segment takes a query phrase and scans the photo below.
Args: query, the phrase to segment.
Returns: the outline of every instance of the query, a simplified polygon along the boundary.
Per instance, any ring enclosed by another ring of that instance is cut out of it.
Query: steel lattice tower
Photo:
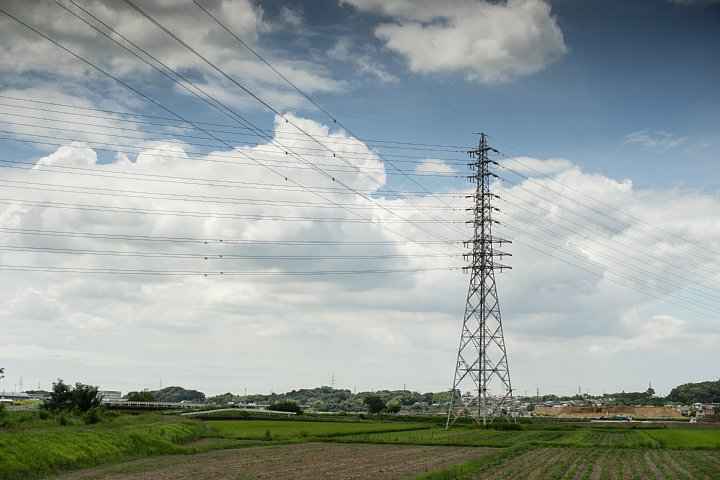
[[[460,416],[470,416],[484,426],[499,416],[509,419],[512,399],[512,392],[494,271],[511,268],[495,262],[495,258],[509,255],[493,248],[511,242],[492,236],[493,212],[498,210],[492,206],[493,200],[499,198],[490,192],[490,179],[497,176],[489,170],[490,164],[498,164],[488,159],[488,151],[498,152],[487,146],[485,134],[481,134],[478,149],[468,152],[475,161],[467,165],[475,173],[467,178],[476,183],[475,195],[467,196],[474,200],[474,207],[467,209],[473,212],[473,220],[467,222],[473,224],[473,238],[464,244],[473,249],[464,257],[472,262],[464,269],[471,274],[469,286],[446,427],[447,430]]]

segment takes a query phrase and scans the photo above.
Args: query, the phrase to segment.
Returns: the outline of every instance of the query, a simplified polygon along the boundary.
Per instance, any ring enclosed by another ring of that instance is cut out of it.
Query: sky
[[[420,392],[448,390],[452,383],[468,287],[463,241],[470,238],[468,155],[483,132],[494,149],[495,235],[512,241],[502,262],[513,269],[495,273],[514,395],[644,391],[650,385],[663,396],[678,384],[716,379],[720,341],[720,157],[720,2],[683,0],[594,1],[546,0],[483,0],[163,1],[60,0],[53,2],[2,1],[0,15],[0,367],[6,368],[0,390],[47,388],[58,378],[124,392],[178,385],[212,394],[277,392],[327,385],[359,391],[404,388]]]

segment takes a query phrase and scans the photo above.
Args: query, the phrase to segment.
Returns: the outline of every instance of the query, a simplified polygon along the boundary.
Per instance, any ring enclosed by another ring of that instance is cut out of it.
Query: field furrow
[[[666,451],[662,455],[666,463],[667,463],[672,467],[674,471],[678,472],[680,474],[681,478],[685,478],[689,480],[697,480],[695,476],[690,473],[687,469],[683,467],[672,457],[670,453]]]
[[[654,456],[650,451],[643,453],[643,467],[651,473],[651,478],[666,478],[658,468],[655,461]]]
[[[539,461],[543,453],[543,449],[536,449],[527,452],[517,457],[505,461],[505,462],[483,472],[483,479],[496,480],[512,478],[523,465],[528,469],[532,467],[532,465]]]
[[[306,480],[319,478],[344,480],[369,478],[378,479],[403,479],[475,459],[494,450],[485,448],[464,447],[403,446],[383,445],[303,443],[303,444],[240,448],[179,457],[159,457],[76,472],[53,478],[67,480],[85,480],[101,478],[108,480],[192,480],[199,478],[206,480],[247,479],[266,478],[276,480]]]

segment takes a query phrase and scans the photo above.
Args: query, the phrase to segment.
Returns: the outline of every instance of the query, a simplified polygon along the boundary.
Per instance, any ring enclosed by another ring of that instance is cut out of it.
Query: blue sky
[[[458,1],[360,0],[309,2],[206,1],[200,3],[332,116],[324,115],[191,2],[136,2],[142,9],[277,112],[271,111],[127,6],[99,1],[79,3],[95,20],[68,1],[60,3],[102,30],[101,20],[230,110],[224,116],[54,4],[3,3],[4,10],[136,90],[132,91],[6,16],[0,14],[1,176],[5,198],[0,206],[0,260],[3,265],[0,364],[7,369],[1,388],[12,389],[22,374],[26,385],[48,385],[58,377],[125,391],[175,383],[212,393],[281,391],[329,383],[334,374],[339,386],[361,389],[398,388],[439,391],[450,386],[468,279],[459,272],[467,189],[463,165],[481,130],[499,152],[499,235],[513,239],[512,271],[497,276],[511,371],[518,392],[541,390],[560,393],[644,390],[650,380],[663,395],[680,383],[714,378],[711,359],[720,341],[720,309],[716,304],[720,244],[718,155],[720,123],[720,3],[709,1]],[[291,276],[287,271],[407,270],[403,273]],[[242,121],[267,131],[265,137],[246,135]],[[194,121],[201,128],[182,127],[170,117]],[[186,238],[214,239],[207,244],[182,244]]]

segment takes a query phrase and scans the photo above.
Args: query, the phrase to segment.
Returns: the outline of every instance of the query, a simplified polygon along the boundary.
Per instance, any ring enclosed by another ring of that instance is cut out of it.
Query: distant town
[[[171,386],[156,391],[144,390],[125,393],[112,390],[99,390],[104,405],[115,408],[160,409],[230,409],[260,412],[309,413],[360,413],[365,412],[408,415],[436,415],[447,412],[451,392],[422,393],[405,390],[383,390],[354,393],[347,389],[339,389],[326,386],[309,389],[301,389],[283,393],[240,395],[229,393],[208,397],[202,392],[177,386]],[[720,422],[720,380],[685,384],[673,388],[667,397],[657,396],[651,387],[642,392],[622,392],[594,396],[583,394],[568,396],[545,395],[541,396],[515,396],[508,406],[511,415],[521,417],[543,417],[606,420],[688,420],[692,422]],[[42,390],[28,390],[24,392],[1,392],[0,400],[8,410],[33,409],[50,396],[51,392]],[[375,411],[369,406],[368,399],[375,401]]]

